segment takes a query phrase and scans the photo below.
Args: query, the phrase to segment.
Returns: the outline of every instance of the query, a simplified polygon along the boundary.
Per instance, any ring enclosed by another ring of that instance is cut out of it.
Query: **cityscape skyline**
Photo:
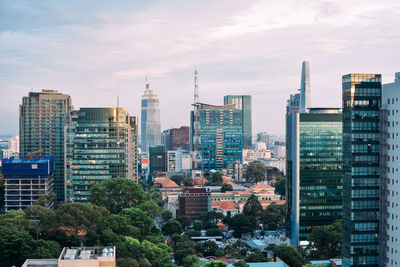
[[[200,101],[214,104],[219,103],[219,96],[233,94],[253,95],[253,133],[265,131],[275,134],[284,134],[284,107],[288,94],[299,88],[300,76],[300,63],[304,60],[310,61],[313,96],[311,101],[327,107],[341,107],[341,75],[355,71],[362,73],[382,73],[383,83],[392,81],[392,74],[400,66],[392,59],[398,56],[395,28],[400,25],[398,20],[399,4],[394,1],[382,1],[378,4],[371,1],[313,1],[297,6],[290,1],[279,3],[272,15],[268,3],[256,2],[252,5],[242,1],[213,3],[213,8],[208,8],[209,2],[195,2],[190,5],[181,5],[177,2],[159,3],[154,2],[126,4],[122,2],[101,2],[94,7],[89,2],[76,4],[43,2],[35,3],[21,1],[17,3],[1,2],[0,9],[4,11],[3,23],[0,29],[0,46],[5,53],[0,54],[0,82],[3,95],[0,101],[0,123],[8,126],[0,128],[0,134],[16,134],[18,130],[18,112],[16,108],[21,98],[31,90],[54,89],[71,96],[75,108],[95,106],[115,106],[117,96],[121,97],[121,104],[131,115],[140,116],[140,99],[145,78],[147,73],[160,99],[162,129],[188,125],[192,99],[192,72],[196,63],[199,73]],[[192,21],[192,17],[207,11],[207,21]],[[181,112],[167,108],[179,105]],[[264,114],[275,114],[266,121]]]

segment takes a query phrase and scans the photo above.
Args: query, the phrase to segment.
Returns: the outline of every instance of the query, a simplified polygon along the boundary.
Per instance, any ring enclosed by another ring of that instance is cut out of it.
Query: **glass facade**
[[[235,105],[216,106],[204,104],[200,104],[199,115],[200,113],[200,127],[201,149],[203,165],[204,170],[218,169],[227,168],[228,164],[234,163],[238,160],[242,161],[242,144],[243,140],[242,135],[242,111],[235,108]],[[191,120],[191,130],[193,129],[193,113],[192,111]],[[191,131],[191,139],[193,138],[193,132]]]
[[[235,104],[236,108],[242,110],[242,119],[243,127],[242,125],[243,143],[243,147],[246,148],[251,148],[252,146],[252,115],[251,111],[252,109],[251,100],[251,96],[249,95],[226,95],[228,96],[224,96],[224,105],[233,104]]]
[[[156,146],[161,144],[161,132],[160,117],[159,100],[153,90],[150,89],[150,86],[147,82],[145,93],[142,98],[141,107],[141,148],[143,152],[148,152],[150,147]]]
[[[342,76],[343,103],[343,245],[343,266],[379,266],[379,249],[378,245],[379,223],[380,177],[380,119],[381,95],[382,87],[380,74],[350,74]]]
[[[288,225],[287,229],[293,245],[298,245],[301,240],[306,240],[309,233],[316,227],[332,224],[336,219],[341,219],[342,213],[342,115],[338,108],[310,108],[308,113],[293,113],[287,114],[287,207]]]
[[[72,118],[72,124],[68,131],[67,153],[68,157],[67,164],[68,168],[67,181],[68,201],[87,202],[90,195],[90,189],[93,184],[97,183],[109,178],[123,177],[136,180],[138,168],[137,147],[137,131],[136,118],[127,116],[123,108],[82,108],[78,111],[74,111]]]
[[[44,90],[41,92],[30,92],[28,97],[24,97],[20,106],[20,114],[19,118],[20,126],[20,153],[21,157],[27,157],[32,152],[42,149],[45,150],[38,155],[43,156],[55,156],[54,182],[57,201],[65,201],[65,149],[66,127],[69,121],[70,112],[72,108],[70,96],[62,94],[54,90]]]
[[[299,236],[300,240],[306,240],[313,227],[331,224],[342,216],[342,114],[314,114],[308,113],[306,114],[300,114],[300,142],[299,146],[300,150],[300,186],[299,190],[300,210],[300,219]]]

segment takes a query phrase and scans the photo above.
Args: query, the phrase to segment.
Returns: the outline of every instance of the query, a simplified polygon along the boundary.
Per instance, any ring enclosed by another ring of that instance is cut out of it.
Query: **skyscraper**
[[[309,62],[305,61],[303,61],[302,66],[301,82],[300,93],[300,113],[304,113],[308,112],[308,109],[311,108],[311,101],[310,80],[310,73]]]
[[[287,166],[288,188],[287,196],[288,202],[288,222],[292,222],[288,227],[292,245],[298,245],[300,240],[307,240],[307,236],[311,232],[313,228],[333,223],[336,219],[341,219],[342,211],[342,118],[339,108],[311,108],[308,113],[293,113],[288,115],[289,133]]]
[[[400,240],[400,231],[399,214],[400,198],[398,194],[400,190],[400,180],[399,171],[400,167],[399,154],[399,140],[400,128],[399,124],[400,118],[400,72],[397,72],[393,83],[384,84],[382,92],[381,131],[381,185],[380,218],[380,262],[379,266],[387,267],[400,266],[400,250],[398,241]]]
[[[224,96],[224,105],[233,104],[235,104],[235,108],[241,110],[242,112],[242,124],[243,144],[243,148],[251,148],[252,144],[252,115],[251,111],[252,109],[251,100],[251,96],[249,95],[226,95],[228,96]]]
[[[90,195],[90,189],[96,183],[102,182],[106,179],[121,177],[136,180],[138,173],[137,132],[136,118],[128,116],[123,108],[80,108],[79,111],[74,111],[72,117],[72,124],[68,131],[67,154],[67,196],[69,201],[83,202],[87,202]]]
[[[70,96],[60,93],[55,90],[42,90],[42,92],[30,92],[28,96],[23,98],[20,107],[20,114],[19,118],[20,128],[20,153],[21,157],[27,157],[29,153],[43,149],[40,156],[55,156],[54,180],[56,197],[58,201],[65,201],[65,147],[66,127],[70,117],[70,112],[72,108]]]
[[[257,133],[257,142],[260,142],[265,143],[267,151],[268,150],[270,150],[270,135],[266,132],[259,132],[261,133]]]
[[[141,125],[141,148],[143,152],[148,152],[150,147],[156,146],[161,144],[161,132],[160,117],[159,100],[153,90],[150,89],[149,83],[146,83],[146,89],[141,102],[141,114],[142,118]]]
[[[201,152],[204,171],[205,170],[219,169],[226,168],[230,164],[242,159],[242,144],[243,140],[242,136],[243,132],[242,119],[242,110],[236,108],[235,104],[226,105],[220,106],[198,103],[200,123]],[[192,110],[191,115],[191,143],[193,143],[193,135],[194,113]]]
[[[343,266],[379,266],[379,261],[378,235],[379,231],[380,175],[380,132],[381,78],[381,74],[349,74],[342,77],[343,108],[343,240],[342,244]]]

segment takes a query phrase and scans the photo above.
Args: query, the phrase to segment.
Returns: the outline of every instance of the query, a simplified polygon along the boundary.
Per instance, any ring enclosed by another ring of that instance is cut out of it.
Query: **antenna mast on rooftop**
[[[203,177],[203,166],[201,148],[201,139],[200,132],[201,128],[200,123],[200,105],[199,98],[198,77],[198,73],[195,67],[194,78],[194,99],[193,106],[194,110],[193,111],[193,144],[192,150],[193,162],[193,167],[192,174],[193,178],[198,177]]]

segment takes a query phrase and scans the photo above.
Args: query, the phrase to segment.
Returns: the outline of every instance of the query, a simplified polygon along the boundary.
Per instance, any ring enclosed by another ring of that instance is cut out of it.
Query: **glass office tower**
[[[242,144],[243,140],[242,135],[242,111],[236,108],[234,104],[221,106],[211,105],[199,103],[200,127],[201,149],[203,165],[203,169],[207,170],[227,168],[228,164],[235,163],[237,160],[242,161]],[[193,142],[193,110],[191,113],[191,145]]]
[[[29,153],[43,149],[39,156],[55,156],[54,180],[56,199],[59,201],[65,201],[65,148],[66,128],[70,118],[70,112],[72,108],[70,96],[62,94],[55,90],[42,90],[42,92],[30,92],[28,96],[23,98],[20,107],[19,125],[20,131],[20,153],[21,157],[28,157]]]
[[[149,83],[146,83],[146,89],[141,102],[141,138],[141,148],[142,152],[148,152],[150,147],[161,145],[161,132],[160,117],[159,100],[157,96],[154,92],[150,87]]]
[[[243,147],[246,148],[251,148],[252,146],[252,115],[251,111],[252,109],[251,100],[251,96],[249,95],[226,95],[228,96],[224,96],[224,105],[232,104],[236,104],[235,105],[236,108],[242,110],[242,121]]]
[[[349,74],[342,77],[343,102],[343,241],[342,246],[343,266],[378,266],[379,262],[378,244],[379,224],[380,178],[380,112],[382,87],[380,74]]]
[[[67,146],[68,166],[67,182],[68,196],[68,201],[87,202],[90,195],[90,189],[93,184],[104,181],[105,179],[121,177],[136,180],[138,168],[137,149],[137,131],[136,118],[128,116],[123,108],[82,108],[78,111],[74,111],[72,115],[72,124],[68,131],[68,142]]]
[[[291,190],[288,190],[288,213],[290,225],[288,231],[291,237],[291,244],[298,245],[300,240],[307,240],[307,237],[314,227],[329,225],[342,216],[342,115],[339,108],[308,108],[309,113],[292,113],[287,115],[288,130],[288,186]]]

